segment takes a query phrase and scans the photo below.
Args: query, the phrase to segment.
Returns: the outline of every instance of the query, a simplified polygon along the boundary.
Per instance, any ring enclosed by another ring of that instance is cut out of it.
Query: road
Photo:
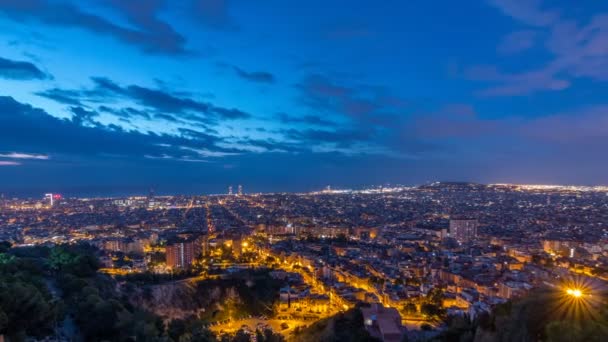
[[[281,334],[287,336],[298,326],[302,327],[310,325],[314,323],[314,321],[295,320],[285,320],[271,319],[265,320],[257,318],[250,318],[233,321],[227,323],[209,326],[213,332],[218,333],[222,332],[226,333],[230,332],[231,333],[238,331],[244,325],[248,326],[249,330],[255,331],[259,323],[269,326],[273,331]],[[281,323],[288,323],[288,329],[281,329]]]

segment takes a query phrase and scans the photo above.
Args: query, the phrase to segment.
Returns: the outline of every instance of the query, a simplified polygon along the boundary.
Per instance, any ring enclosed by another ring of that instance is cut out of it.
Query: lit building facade
[[[449,228],[450,236],[454,238],[458,241],[462,243],[469,242],[473,240],[477,237],[479,221],[475,219],[451,219]]]
[[[168,244],[166,248],[166,266],[172,269],[185,268],[190,267],[193,262],[202,251],[202,242],[198,239],[179,241]]]

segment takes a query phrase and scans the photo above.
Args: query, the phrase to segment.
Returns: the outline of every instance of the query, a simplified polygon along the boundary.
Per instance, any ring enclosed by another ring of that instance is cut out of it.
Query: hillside
[[[363,320],[363,316],[360,310],[356,308],[347,311],[319,321],[304,329],[298,332],[290,341],[297,342],[307,342],[311,341],[326,342],[352,341],[355,342],[374,342],[379,340],[371,337],[364,327]]]
[[[584,298],[570,298],[560,290],[550,289],[539,289],[520,299],[497,306],[491,314],[481,316],[471,324],[465,319],[459,317],[450,319],[448,328],[434,341],[489,342],[518,341],[524,342],[541,341],[555,342],[578,341],[600,342],[608,340],[608,300],[604,293],[599,292]]]

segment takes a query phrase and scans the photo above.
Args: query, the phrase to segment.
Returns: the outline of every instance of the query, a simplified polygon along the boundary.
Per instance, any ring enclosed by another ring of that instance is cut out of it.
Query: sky
[[[387,184],[421,184],[434,181],[608,185],[608,1],[481,0],[461,1],[279,0],[0,0],[0,194],[32,196],[53,192],[74,196],[162,193],[204,194],[226,192],[229,185],[243,185],[245,192],[311,191],[330,186],[348,188]]]

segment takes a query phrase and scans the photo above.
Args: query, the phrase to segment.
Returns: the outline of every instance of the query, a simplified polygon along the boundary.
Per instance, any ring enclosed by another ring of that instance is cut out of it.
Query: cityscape
[[[228,187],[225,194],[193,196],[156,196],[152,190],[147,196],[108,198],[69,198],[49,193],[37,199],[2,199],[0,214],[0,240],[9,242],[13,250],[42,247],[85,245],[93,247],[98,273],[115,279],[117,293],[129,294],[128,302],[151,311],[170,326],[191,319],[222,341],[237,338],[259,340],[256,331],[272,331],[267,339],[312,340],[319,323],[358,309],[363,319],[360,329],[370,340],[389,341],[449,339],[449,334],[480,333],[481,327],[465,326],[454,332],[453,322],[457,318],[470,324],[490,315],[505,304],[535,295],[540,289],[551,289],[585,304],[576,312],[565,311],[563,315],[590,315],[583,319],[594,320],[605,311],[608,273],[608,188],[602,187],[545,186],[500,184],[490,185],[461,182],[436,182],[414,187],[379,187],[357,190],[333,190],[330,186],[320,191],[305,193],[247,193],[242,185]],[[243,278],[254,288],[257,277],[266,277],[268,293],[257,299],[239,287]],[[68,325],[67,320],[47,332],[57,340],[75,340]],[[600,320],[596,338],[605,337],[606,322]],[[492,338],[506,338],[488,330]],[[212,288],[215,294],[199,294]],[[154,330],[160,340],[162,330]]]
[[[608,342],[608,0],[519,0],[0,0],[0,342]]]

